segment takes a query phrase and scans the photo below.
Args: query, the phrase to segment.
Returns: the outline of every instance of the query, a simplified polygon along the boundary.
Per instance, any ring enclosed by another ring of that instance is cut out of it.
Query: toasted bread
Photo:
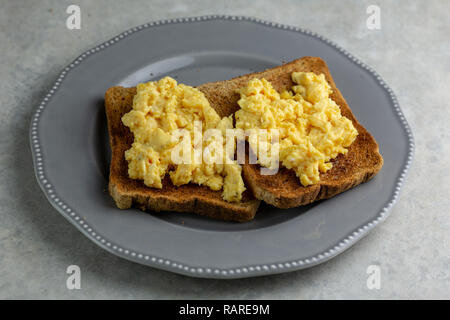
[[[164,180],[162,189],[147,188],[141,181],[129,179],[127,172],[128,165],[124,157],[125,150],[129,149],[133,140],[132,134],[121,122],[122,115],[131,109],[135,88],[112,87],[105,94],[106,109],[112,154],[109,189],[118,207],[125,209],[135,205],[143,210],[192,212],[220,219],[238,221],[247,221],[253,218],[260,203],[252,196],[280,208],[289,208],[307,204],[322,199],[329,198],[367,181],[376,175],[383,165],[383,159],[380,154],[377,143],[370,133],[358,122],[336,86],[324,61],[315,57],[305,57],[262,72],[249,74],[229,80],[203,84],[197,87],[203,93],[220,116],[227,116],[238,110],[239,95],[235,90],[246,85],[251,78],[265,78],[279,91],[292,87],[291,73],[295,71],[313,72],[317,74],[323,73],[333,90],[331,97],[341,108],[341,113],[352,121],[358,132],[358,137],[348,149],[348,153],[333,160],[333,168],[326,173],[321,174],[319,183],[306,187],[302,186],[294,171],[283,168],[275,175],[261,175],[259,165],[243,164],[243,175],[246,185],[251,191],[246,190],[243,199],[240,203],[232,203],[222,200],[220,192],[216,192],[204,187],[190,184],[179,187],[173,186],[167,176]]]
[[[228,202],[222,199],[222,191],[213,191],[207,187],[194,184],[188,184],[177,187],[172,184],[170,179],[167,175],[164,180],[162,189],[156,189],[145,186],[142,181],[129,178],[128,173],[128,164],[123,153],[130,148],[134,138],[128,127],[124,126],[121,120],[122,116],[131,110],[136,88],[111,87],[105,94],[105,103],[110,143],[112,153],[110,169],[109,186],[109,191],[119,208],[126,209],[135,206],[142,210],[165,211],[191,212],[218,219],[242,222],[253,219],[259,205],[260,201],[254,198],[250,190],[244,191],[242,202]]]
[[[249,164],[243,165],[243,175],[245,183],[252,191],[255,197],[279,208],[289,208],[307,204],[315,201],[332,197],[349,189],[369,180],[377,174],[383,165],[383,159],[379,152],[378,144],[373,137],[357,120],[340,92],[336,87],[326,64],[322,59],[315,57],[305,57],[271,69],[257,73],[249,74],[230,80],[204,84],[198,87],[206,96],[211,105],[215,109],[223,116],[233,113],[239,109],[237,102],[240,97],[236,89],[245,86],[251,78],[265,78],[280,92],[292,87],[291,73],[295,71],[312,72],[319,74],[324,74],[333,91],[331,97],[340,107],[342,115],[350,119],[353,123],[358,132],[357,138],[348,149],[348,154],[340,155],[332,161],[333,165],[332,169],[320,175],[320,182],[316,184],[305,187],[301,185],[294,171],[281,167],[276,175],[261,175],[259,165]]]

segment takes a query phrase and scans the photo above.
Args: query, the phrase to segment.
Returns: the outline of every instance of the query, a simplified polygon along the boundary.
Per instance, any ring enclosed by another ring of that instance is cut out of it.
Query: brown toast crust
[[[371,179],[379,172],[383,164],[383,160],[377,143],[373,137],[357,120],[340,92],[336,87],[326,64],[322,59],[315,57],[304,57],[278,67],[261,72],[245,75],[231,80],[204,84],[198,87],[206,96],[214,109],[218,111],[221,116],[225,116],[235,112],[239,109],[237,102],[241,96],[235,90],[246,85],[251,78],[264,78],[270,82],[278,92],[292,88],[291,73],[295,71],[312,72],[319,74],[324,74],[333,91],[331,97],[340,107],[341,113],[352,121],[359,134],[348,150],[347,155],[340,155],[333,161],[333,168],[326,173],[321,174],[319,183],[306,187],[302,186],[294,171],[282,167],[276,175],[260,175],[259,165],[243,164],[243,177],[246,184],[252,191],[256,198],[280,208],[289,208],[307,204],[315,201],[332,197]]]
[[[128,127],[124,126],[121,120],[122,116],[131,110],[134,96],[136,92],[135,88],[112,87],[105,93],[105,103],[110,143],[112,153],[110,170],[109,191],[119,209],[127,209],[134,206],[142,210],[189,212],[194,212],[198,214],[218,219],[242,222],[253,219],[259,205],[260,201],[255,199],[250,190],[244,192],[242,201],[238,203],[233,203],[222,200],[221,191],[213,191],[207,187],[189,184],[177,187],[172,184],[168,175],[163,181],[163,189],[156,189],[145,186],[142,181],[129,178],[128,173],[128,164],[123,153],[130,148],[133,141],[133,136]]]

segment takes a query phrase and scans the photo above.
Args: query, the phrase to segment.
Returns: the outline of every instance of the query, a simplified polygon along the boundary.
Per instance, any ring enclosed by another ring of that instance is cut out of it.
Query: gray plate
[[[410,130],[393,93],[379,76],[369,67],[332,42],[310,31],[245,17],[210,16],[156,22],[133,28],[81,55],[63,71],[32,117],[30,132],[31,147],[37,180],[51,204],[65,217],[90,239],[103,248],[116,255],[146,265],[192,276],[211,278],[237,278],[285,272],[309,267],[325,261],[347,249],[387,216],[396,199],[412,158],[414,145]],[[358,119],[376,138],[385,161],[383,169],[372,181],[331,199],[308,206],[286,210],[262,205],[254,221],[240,224],[212,220],[191,214],[169,213],[146,213],[133,209],[125,211],[117,209],[107,191],[110,152],[106,128],[103,96],[107,88],[117,85],[128,86],[170,75],[179,81],[193,86],[206,82],[226,79],[250,72],[266,69],[303,56],[319,56],[326,61],[337,84]]]

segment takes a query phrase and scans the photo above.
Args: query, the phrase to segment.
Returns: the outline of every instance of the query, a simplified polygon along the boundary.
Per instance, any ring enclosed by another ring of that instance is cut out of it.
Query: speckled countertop
[[[441,1],[375,1],[381,10],[381,30],[370,30],[366,27],[367,9],[374,1],[259,1],[254,6],[245,1],[120,1],[116,0],[84,1],[51,1],[3,0],[0,5],[0,234],[0,298],[153,298],[313,299],[322,298],[450,298],[450,163],[450,106],[450,39],[448,35],[450,3]],[[238,280],[208,280],[191,278],[149,268],[123,260],[102,250],[86,238],[51,207],[35,182],[28,142],[28,127],[33,109],[50,88],[60,71],[81,53],[131,27],[154,20],[208,14],[246,15],[310,29],[331,39],[376,69],[395,92],[414,133],[416,144],[415,159],[399,200],[388,219],[365,238],[345,253],[330,261],[311,269],[280,275]],[[66,7],[71,4],[80,5],[82,14],[82,29],[77,31],[66,29]],[[80,266],[82,273],[81,290],[67,290],[66,285],[66,267],[74,264]],[[368,265],[378,265],[381,271],[381,289],[368,290],[366,273]]]

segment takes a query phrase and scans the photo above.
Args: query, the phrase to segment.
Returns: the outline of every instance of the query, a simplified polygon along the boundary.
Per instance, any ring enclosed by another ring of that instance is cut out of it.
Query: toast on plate
[[[240,109],[237,103],[240,97],[236,90],[245,86],[251,78],[264,78],[271,83],[278,92],[290,89],[294,84],[291,78],[291,72],[313,72],[317,74],[324,74],[333,92],[331,97],[341,109],[341,114],[351,120],[358,133],[356,140],[349,146],[347,154],[341,154],[336,158],[332,160],[333,166],[329,171],[320,174],[320,181],[315,184],[305,187],[300,182],[294,171],[281,167],[276,175],[260,175],[260,165],[252,164],[244,164],[242,174],[247,187],[251,189],[255,197],[279,208],[290,208],[311,203],[315,201],[332,197],[371,179],[379,172],[383,164],[383,160],[377,143],[373,137],[357,120],[340,92],[336,87],[326,64],[321,58],[313,57],[305,57],[271,69],[256,73],[249,74],[229,80],[200,85],[198,89],[204,93],[214,109],[222,116],[228,115]]]
[[[191,184],[175,187],[167,176],[164,180],[162,189],[154,189],[145,186],[142,181],[132,179],[128,177],[128,166],[123,153],[129,149],[133,141],[133,135],[123,124],[120,118],[132,108],[133,98],[136,92],[135,88],[112,87],[105,93],[105,102],[112,155],[110,173],[109,190],[119,208],[124,209],[136,206],[143,210],[193,212],[222,220],[245,221],[253,219],[261,200],[280,208],[291,208],[334,196],[371,179],[378,173],[383,164],[383,159],[380,155],[378,145],[373,137],[357,120],[336,86],[324,61],[315,57],[305,57],[262,72],[249,74],[229,80],[203,84],[196,88],[204,93],[211,105],[221,117],[228,116],[240,109],[237,103],[240,97],[236,90],[246,85],[251,78],[266,78],[278,92],[290,89],[293,84],[291,77],[291,72],[313,72],[317,74],[324,74],[333,91],[331,98],[339,105],[342,115],[350,119],[358,132],[357,138],[350,146],[347,153],[332,160],[333,166],[328,172],[320,174],[320,182],[306,187],[302,186],[294,171],[282,167],[276,175],[260,175],[260,165],[244,164],[242,172],[247,189],[244,193],[242,201],[236,203],[223,201],[220,191],[214,191],[206,187]]]
[[[110,169],[109,186],[109,191],[119,209],[127,209],[134,205],[142,210],[165,211],[191,212],[218,219],[242,222],[253,219],[259,205],[260,201],[254,198],[250,190],[245,190],[241,202],[228,202],[222,199],[222,191],[214,191],[207,187],[189,183],[178,187],[173,185],[168,175],[164,178],[162,189],[156,189],[145,186],[142,181],[129,178],[128,173],[128,164],[123,153],[130,148],[134,138],[128,127],[123,124],[121,120],[122,116],[131,110],[136,89],[134,88],[112,87],[105,92],[105,103],[110,143],[112,153]]]

